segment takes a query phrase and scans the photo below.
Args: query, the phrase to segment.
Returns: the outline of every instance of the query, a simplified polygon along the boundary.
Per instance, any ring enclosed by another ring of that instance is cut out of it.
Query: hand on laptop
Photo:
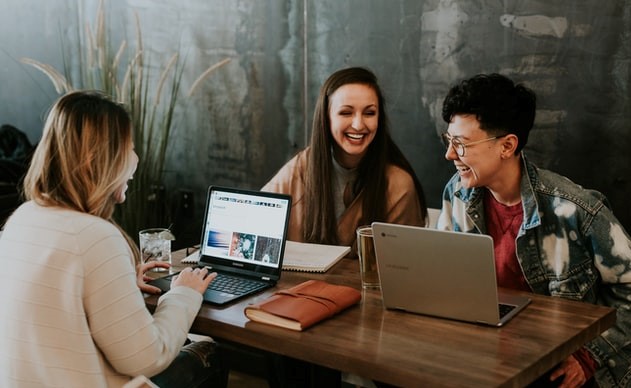
[[[137,285],[139,289],[143,292],[153,294],[160,294],[161,290],[157,287],[149,285],[145,283],[154,279],[144,274],[148,271],[154,268],[159,267],[166,268],[166,269],[170,268],[170,263],[166,262],[154,261],[149,261],[151,262],[144,263],[137,266]]]
[[[209,273],[207,268],[196,268],[188,267],[180,272],[177,276],[173,277],[171,285],[173,287],[181,285],[192,288],[203,294],[212,280],[217,276],[216,272]]]

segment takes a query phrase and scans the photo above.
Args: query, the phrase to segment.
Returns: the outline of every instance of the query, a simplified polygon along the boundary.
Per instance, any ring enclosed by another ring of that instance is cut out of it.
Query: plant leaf
[[[20,58],[20,62],[30,65],[39,70],[46,75],[53,84],[57,93],[62,93],[70,91],[72,89],[63,75],[50,65],[42,63],[38,61],[28,58]]]
[[[211,66],[200,75],[194,82],[189,90],[188,95],[190,98],[200,83],[206,78],[215,70],[231,61],[231,58],[227,58]]]
[[[162,73],[158,83],[154,104],[158,106],[161,95],[161,92],[165,81],[168,74],[171,68],[173,67],[179,56],[177,53],[171,57]]]

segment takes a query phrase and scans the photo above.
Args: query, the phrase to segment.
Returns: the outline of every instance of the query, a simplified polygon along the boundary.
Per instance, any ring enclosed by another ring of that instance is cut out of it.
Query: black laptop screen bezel
[[[241,274],[249,275],[267,280],[277,281],[281,275],[288,230],[292,200],[291,196],[284,194],[244,189],[212,185],[208,189],[204,216],[200,239],[200,253],[199,264],[205,266],[211,267],[211,269],[229,272],[238,272]],[[209,231],[207,230],[209,209],[211,203],[213,192],[223,192],[235,194],[252,195],[258,196],[264,198],[278,199],[287,201],[285,220],[281,241],[280,254],[277,267],[255,264],[227,258],[204,254],[204,246]]]

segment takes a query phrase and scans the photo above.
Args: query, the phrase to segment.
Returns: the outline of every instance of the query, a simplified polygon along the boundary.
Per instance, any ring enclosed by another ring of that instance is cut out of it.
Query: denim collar
[[[541,224],[541,220],[539,214],[538,205],[535,194],[535,189],[540,184],[537,172],[537,168],[531,163],[527,159],[523,151],[520,155],[522,163],[522,173],[520,187],[522,205],[524,217],[521,228],[525,230],[535,228]],[[472,216],[477,212],[482,211],[484,193],[486,188],[475,187],[470,189],[462,187],[453,194],[467,204],[467,212]],[[478,225],[479,228],[485,229],[484,226]],[[472,217],[474,219],[479,219],[479,217]]]

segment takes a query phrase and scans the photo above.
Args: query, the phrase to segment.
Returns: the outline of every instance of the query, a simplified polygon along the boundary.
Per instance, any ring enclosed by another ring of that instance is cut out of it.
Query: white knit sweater
[[[202,301],[200,293],[186,287],[176,287],[161,297],[153,317],[147,310],[141,293],[137,287],[130,251],[118,229],[103,219],[71,210],[42,207],[27,201],[9,219],[0,240],[0,387],[119,387],[137,375],[153,376],[166,368],[179,352]]]

